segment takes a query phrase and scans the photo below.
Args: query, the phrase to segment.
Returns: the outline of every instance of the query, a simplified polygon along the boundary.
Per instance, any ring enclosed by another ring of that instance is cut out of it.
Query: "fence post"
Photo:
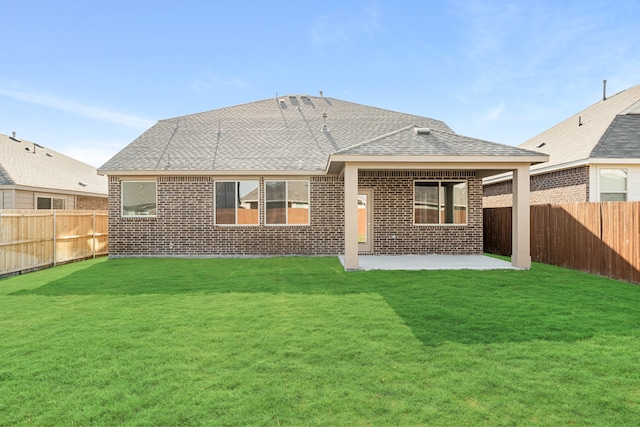
[[[96,248],[96,216],[95,211],[96,210],[92,211],[92,258],[95,258]]]
[[[56,266],[56,262],[57,256],[56,252],[57,242],[56,238],[57,236],[57,229],[56,224],[57,226],[56,210],[53,210],[53,266]]]

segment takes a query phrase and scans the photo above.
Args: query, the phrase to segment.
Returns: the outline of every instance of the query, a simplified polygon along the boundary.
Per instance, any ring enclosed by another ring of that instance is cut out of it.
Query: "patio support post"
[[[528,269],[531,267],[530,245],[530,184],[529,165],[523,165],[514,170],[513,177],[513,191],[512,226],[512,265],[517,268]]]
[[[346,162],[344,173],[345,216],[344,233],[344,246],[345,250],[344,257],[344,266],[346,270],[355,270],[359,269],[358,249],[358,179],[358,167]]]

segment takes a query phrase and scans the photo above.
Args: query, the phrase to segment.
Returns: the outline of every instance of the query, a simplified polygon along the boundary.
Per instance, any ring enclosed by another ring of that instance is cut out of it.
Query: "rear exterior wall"
[[[260,178],[260,225],[244,226],[214,225],[214,176],[177,177],[157,177],[157,217],[123,218],[120,213],[121,181],[119,177],[109,177],[109,253],[111,257],[142,256],[191,256],[195,257],[220,256],[319,255],[335,255],[344,253],[344,180],[339,176],[310,177],[310,225],[264,225],[264,182],[268,177]],[[374,254],[482,254],[482,184],[472,171],[359,171],[359,188],[373,190],[374,220]],[[413,224],[413,182],[417,179],[468,179],[468,224],[445,226],[417,226]]]
[[[538,175],[530,176],[530,205],[562,203],[583,202],[589,201],[589,166],[561,170]],[[512,180],[485,185],[484,190],[483,204],[485,208],[508,207],[512,206]]]

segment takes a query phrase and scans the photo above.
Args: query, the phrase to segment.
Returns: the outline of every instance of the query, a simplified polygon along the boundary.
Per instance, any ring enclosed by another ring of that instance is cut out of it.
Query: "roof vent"
[[[48,157],[53,158],[54,156],[50,153],[47,152],[46,155]]]
[[[17,132],[13,131],[11,136],[9,138],[17,142],[21,142],[21,139],[20,139],[16,137],[16,133]]]
[[[414,128],[416,134],[419,135],[430,135],[431,133],[431,129],[429,128]]]
[[[547,143],[543,142],[539,144],[535,147],[537,148],[541,148],[545,146],[546,144]]]
[[[87,187],[88,185],[88,184],[82,181],[79,181],[78,184],[79,185],[83,187]]]
[[[299,105],[299,103],[296,96],[289,96],[290,101],[292,105],[297,106]]]

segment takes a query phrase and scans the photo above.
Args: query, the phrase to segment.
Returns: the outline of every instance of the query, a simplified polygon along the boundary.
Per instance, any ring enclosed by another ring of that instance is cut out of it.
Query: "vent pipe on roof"
[[[319,92],[321,99],[323,96],[323,92],[321,89]]]
[[[323,118],[323,122],[322,131],[324,132],[328,131],[327,122],[326,123],[328,115],[326,112],[323,112],[322,116]]]
[[[20,139],[16,137],[16,133],[14,130],[12,133],[12,136],[9,138],[17,142],[21,142],[21,139]]]
[[[602,100],[605,101],[607,99],[606,94],[606,86],[607,80],[603,80],[603,96]]]

